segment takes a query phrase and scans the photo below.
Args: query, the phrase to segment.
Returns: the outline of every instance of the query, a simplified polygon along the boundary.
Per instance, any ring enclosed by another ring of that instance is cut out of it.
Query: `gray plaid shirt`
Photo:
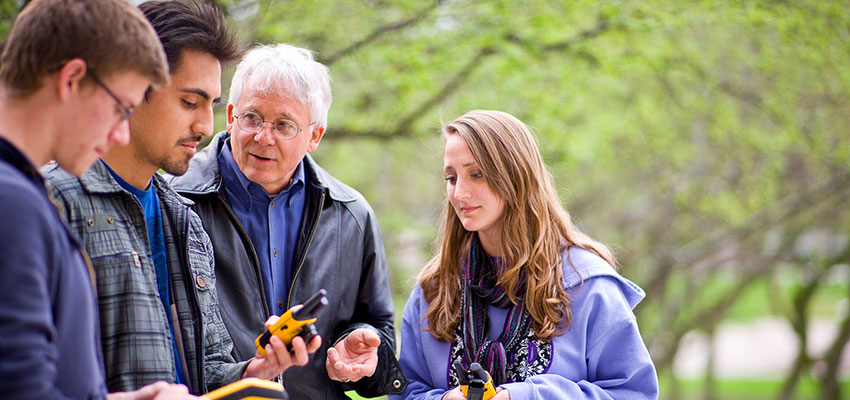
[[[102,163],[98,162],[78,179],[52,163],[42,169],[55,197],[62,203],[71,229],[78,235],[90,257],[96,274],[102,344],[107,384],[110,392],[134,390],[159,380],[174,382],[175,360],[166,314],[160,301],[143,212],[138,200],[115,181]],[[238,379],[248,362],[235,363],[231,356],[232,342],[221,318],[215,286],[213,248],[198,216],[190,208],[193,202],[180,196],[157,174],[153,179],[160,201],[173,304],[172,309],[175,338],[191,393],[201,394]]]

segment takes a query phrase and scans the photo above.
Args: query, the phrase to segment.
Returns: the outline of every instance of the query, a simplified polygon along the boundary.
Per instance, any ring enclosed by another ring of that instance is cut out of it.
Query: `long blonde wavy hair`
[[[462,115],[442,128],[443,138],[458,134],[469,148],[491,190],[505,202],[500,239],[506,270],[498,279],[498,283],[506,292],[515,305],[520,301],[515,292],[523,271],[526,275],[525,305],[533,321],[533,328],[537,339],[548,341],[569,325],[571,320],[570,299],[564,288],[561,255],[566,246],[576,246],[596,253],[612,265],[617,266],[613,254],[604,244],[595,241],[574,226],[568,213],[561,204],[549,173],[545,166],[532,133],[521,121],[509,114],[498,111],[475,110]],[[475,232],[465,230],[447,198],[443,209],[437,253],[420,272],[418,282],[429,305],[427,313],[428,331],[437,339],[451,342],[460,319],[461,266],[466,261]]]

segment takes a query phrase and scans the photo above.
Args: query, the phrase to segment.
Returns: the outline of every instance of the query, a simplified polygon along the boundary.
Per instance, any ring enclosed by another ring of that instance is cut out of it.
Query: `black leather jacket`
[[[334,178],[316,164],[310,156],[305,156],[306,204],[296,244],[291,284],[285,309],[302,303],[322,288],[327,289],[330,305],[320,312],[316,325],[323,339],[322,349],[313,354],[307,367],[291,367],[283,374],[284,384],[292,399],[347,399],[343,392],[354,389],[362,396],[369,397],[403,392],[408,382],[396,360],[392,296],[383,246],[378,224],[373,211],[362,195]],[[173,189],[196,202],[195,209],[212,241],[215,254],[217,289],[220,297],[221,313],[234,343],[233,354],[237,360],[247,360],[255,354],[254,340],[264,329],[263,323],[270,314],[256,253],[247,234],[228,203],[219,170],[217,158],[230,136],[226,131],[215,136],[210,144],[193,158],[186,175],[170,178]],[[329,380],[325,366],[327,348],[351,331],[360,327],[372,328],[381,338],[378,367],[374,376],[349,384]]]

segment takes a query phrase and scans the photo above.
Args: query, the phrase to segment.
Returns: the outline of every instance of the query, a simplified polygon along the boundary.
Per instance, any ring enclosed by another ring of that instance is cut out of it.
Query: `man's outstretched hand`
[[[351,332],[340,342],[336,346],[329,348],[327,353],[326,368],[330,379],[342,382],[356,382],[363,378],[372,376],[376,370],[378,359],[378,351],[381,341],[377,333],[369,329],[361,328]]]

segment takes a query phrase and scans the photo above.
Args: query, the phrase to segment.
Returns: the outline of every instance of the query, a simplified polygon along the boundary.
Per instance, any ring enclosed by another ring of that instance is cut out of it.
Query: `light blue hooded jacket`
[[[632,310],[645,296],[644,290],[618,274],[604,259],[587,250],[572,247],[562,255],[564,274],[564,286],[573,300],[571,325],[561,335],[553,338],[547,367],[543,373],[531,376],[524,381],[502,384],[502,388],[507,389],[512,400],[537,399],[657,399],[658,385],[655,368],[641,336]],[[406,392],[400,396],[388,396],[392,399],[439,399],[450,389],[448,372],[451,343],[440,341],[424,330],[427,325],[425,318],[428,308],[421,287],[417,286],[410,295],[403,314],[400,364],[410,382]],[[490,330],[488,338],[494,340],[500,333],[508,310],[489,306]],[[529,358],[536,354],[535,350],[529,352]]]

